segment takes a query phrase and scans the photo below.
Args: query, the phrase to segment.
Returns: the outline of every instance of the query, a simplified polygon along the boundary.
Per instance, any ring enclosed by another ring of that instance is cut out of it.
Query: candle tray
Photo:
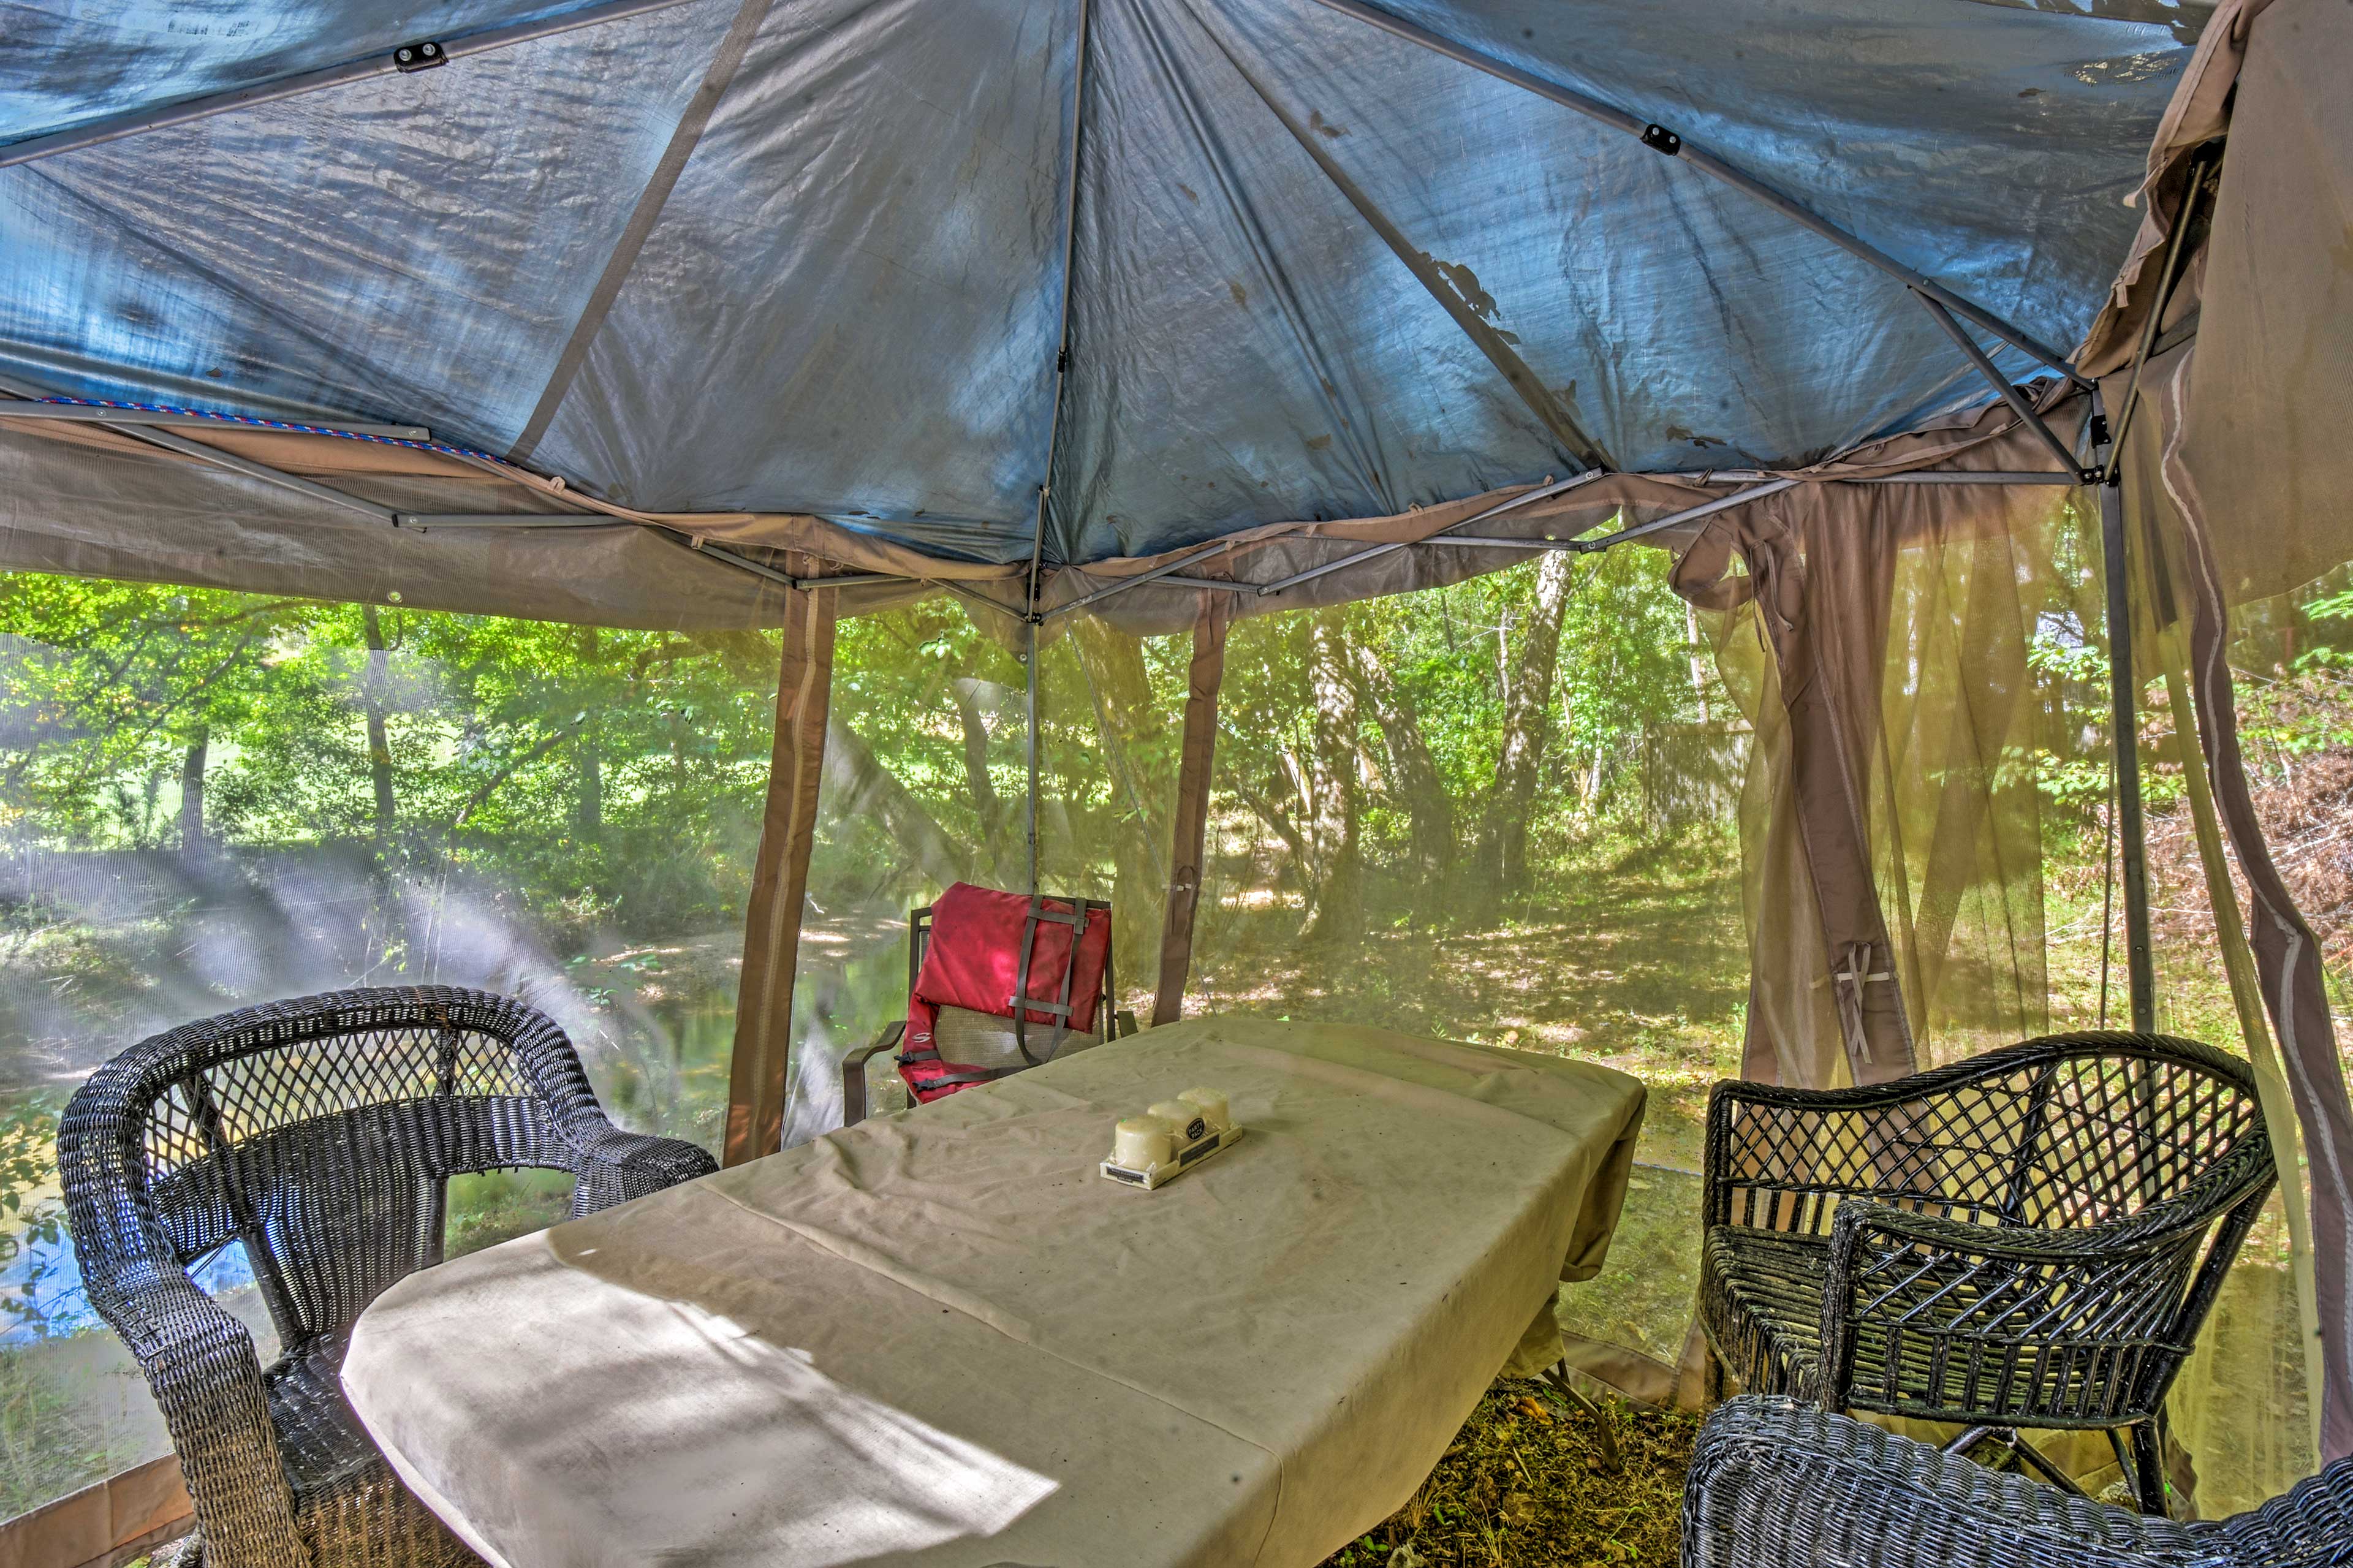
[[[1178,1151],[1171,1160],[1141,1169],[1124,1167],[1107,1158],[1101,1163],[1101,1174],[1116,1182],[1151,1191],[1203,1163],[1239,1140],[1245,1130],[1238,1124],[1219,1132],[1210,1133]]]

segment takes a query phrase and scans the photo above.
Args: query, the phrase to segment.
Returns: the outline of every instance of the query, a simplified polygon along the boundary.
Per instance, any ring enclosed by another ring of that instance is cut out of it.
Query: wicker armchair
[[[1725,1403],[1708,1421],[1697,1441],[1683,1495],[1683,1568],[2338,1568],[2353,1560],[2353,1459],[2340,1460],[2262,1508],[2219,1521],[2183,1524],[2094,1502],[2018,1474],[1993,1472],[1921,1443],[1782,1397],[1744,1397]]]
[[[1709,1105],[1700,1317],[1717,1364],[1753,1393],[1790,1393],[1824,1405],[1963,1425],[1955,1453],[1993,1436],[2057,1484],[2066,1479],[2017,1434],[2020,1428],[2105,1429],[2144,1508],[2161,1510],[2161,1414],[2165,1396],[2274,1176],[2253,1078],[2244,1064],[2191,1041],[2105,1033],[2038,1039],[1886,1084],[1849,1090],[1795,1090],[1744,1082],[1718,1084]]]
[[[586,1214],[713,1171],[712,1160],[691,1143],[619,1131],[600,1110],[569,1041],[549,1018],[511,999],[469,990],[417,988],[338,993],[236,1012],[150,1038],[107,1062],[74,1096],[60,1124],[58,1151],[72,1237],[90,1303],[128,1343],[164,1415],[195,1504],[199,1539],[180,1561],[227,1568],[323,1568],[342,1564],[473,1564],[477,1560],[398,1482],[343,1397],[338,1373],[350,1326],[382,1289],[441,1257],[447,1177],[454,1173],[534,1166],[574,1174],[573,1213]],[[188,1265],[241,1241],[284,1350],[264,1369],[248,1331],[191,1280]]]

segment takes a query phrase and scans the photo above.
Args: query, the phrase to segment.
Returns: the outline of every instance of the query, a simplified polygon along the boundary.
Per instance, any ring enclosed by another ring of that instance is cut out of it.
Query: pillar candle
[[[1175,1145],[1181,1150],[1190,1140],[1186,1135],[1187,1129],[1196,1121],[1203,1122],[1206,1133],[1207,1127],[1206,1119],[1198,1107],[1180,1100],[1171,1100],[1155,1103],[1149,1108],[1149,1115],[1167,1121],[1175,1134]]]
[[[1116,1123],[1113,1163],[1124,1168],[1139,1171],[1167,1163],[1172,1157],[1176,1131],[1166,1119],[1153,1115],[1126,1118]]]
[[[1198,1109],[1212,1131],[1220,1132],[1229,1130],[1232,1125],[1228,1098],[1223,1092],[1214,1089],[1202,1087],[1187,1089],[1180,1094],[1179,1100]]]

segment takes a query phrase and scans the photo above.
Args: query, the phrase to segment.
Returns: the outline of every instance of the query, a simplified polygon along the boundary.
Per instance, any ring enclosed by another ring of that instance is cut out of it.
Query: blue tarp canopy
[[[2206,7],[2149,0],[1383,0],[1383,9],[1291,0],[697,0],[581,6],[299,0],[0,2],[0,382],[19,395],[133,400],[332,424],[407,422],[647,511],[808,513],[946,562],[1026,562],[1047,485],[1049,564],[1150,555],[1274,521],[1376,517],[1597,467],[1630,472],[1793,467],[1989,398],[1988,385],[1905,284],[1820,232],[1849,234],[2031,342],[2070,349],[2100,305],[2138,218],[2124,203]],[[1812,213],[1814,228],[1701,165],[1707,154]],[[1972,327],[2012,380],[2036,374],[2036,357]],[[396,48],[430,39],[447,63],[395,70]]]

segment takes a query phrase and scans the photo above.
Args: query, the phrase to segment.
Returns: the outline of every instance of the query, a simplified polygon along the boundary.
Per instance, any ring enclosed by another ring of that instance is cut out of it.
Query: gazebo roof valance
[[[136,401],[321,424],[409,426],[643,513],[797,520],[744,542],[799,545],[872,571],[949,574],[1147,557],[1275,523],[1379,518],[1597,468],[1636,473],[1797,468],[1986,401],[1989,384],[1951,334],[1963,329],[2010,381],[2052,373],[2091,321],[2140,220],[2125,204],[2206,8],[2156,1],[1820,0],[1607,4],[1587,0],[963,0],[958,4],[691,0],[397,9],[311,0],[206,9],[135,3],[31,24],[0,61],[0,383],[17,395]],[[251,481],[178,462],[42,456],[20,418],[0,429],[0,469],[19,480],[5,554],[14,564],[125,570],[168,500]],[[412,603],[438,573],[614,577],[543,613],[608,616],[649,575],[629,549],[543,537],[484,543],[401,544]],[[349,571],[368,551],[332,531],[296,543],[256,527],[237,548],[261,577],[322,551]],[[235,575],[190,540],[185,578]],[[384,493],[386,510],[468,507]]]

